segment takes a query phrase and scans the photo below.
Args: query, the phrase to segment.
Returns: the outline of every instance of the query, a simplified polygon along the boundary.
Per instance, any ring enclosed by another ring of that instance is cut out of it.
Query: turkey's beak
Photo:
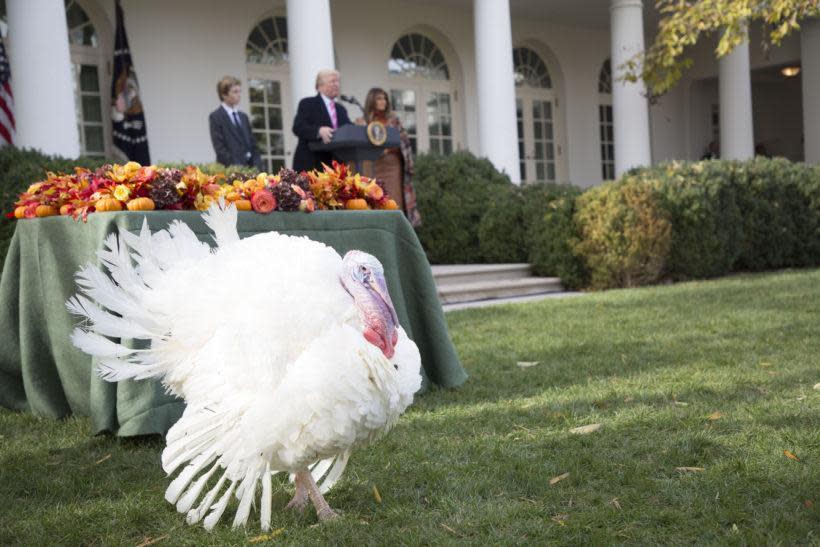
[[[394,352],[394,348],[398,340],[398,334],[397,330],[398,322],[396,312],[387,288],[386,282],[383,276],[379,275],[372,275],[368,281],[369,288],[381,302],[380,308],[385,316],[379,325],[374,325],[371,327],[380,337],[383,344],[378,344],[387,358],[392,358]]]

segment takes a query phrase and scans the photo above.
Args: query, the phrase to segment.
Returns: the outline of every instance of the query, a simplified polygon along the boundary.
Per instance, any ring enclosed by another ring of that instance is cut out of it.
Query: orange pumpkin
[[[42,217],[58,215],[60,213],[56,207],[48,205],[40,205],[36,207],[35,213],[37,217]]]
[[[370,209],[365,199],[359,198],[354,199],[350,199],[346,201],[345,206],[346,209],[357,210],[363,210]]]
[[[118,200],[114,198],[103,198],[99,200],[95,204],[95,210],[99,212],[118,211],[122,211],[122,203]]]
[[[71,204],[65,204],[61,206],[59,211],[60,215],[67,215],[71,214],[70,207],[71,209]]]
[[[252,204],[250,200],[244,199],[240,199],[233,201],[235,206],[238,211],[252,211]]]
[[[385,210],[397,210],[398,206],[395,200],[391,199],[387,199],[382,205],[381,208]]]
[[[20,219],[25,218],[25,216],[26,206],[17,206],[14,211],[14,215],[16,219]]]
[[[149,211],[155,209],[155,205],[154,201],[150,198],[146,197],[141,197],[130,200],[127,204],[127,209],[130,211]]]

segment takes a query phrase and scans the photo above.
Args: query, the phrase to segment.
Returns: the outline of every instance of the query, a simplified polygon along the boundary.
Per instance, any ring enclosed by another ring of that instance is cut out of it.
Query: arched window
[[[409,33],[400,37],[392,46],[388,63],[388,72],[391,77],[391,105],[400,117],[404,127],[408,134],[414,151],[430,152],[448,156],[454,149],[455,133],[453,119],[455,96],[455,90],[450,79],[451,72],[443,53],[434,41],[427,36],[419,33]]]
[[[552,80],[545,62],[537,52],[527,47],[518,47],[513,49],[513,62],[516,91],[516,106],[521,180],[529,182],[540,182],[555,181],[557,177],[556,168],[556,112],[557,98],[552,88]]]
[[[523,47],[513,48],[514,75],[516,88],[526,85],[535,88],[552,88],[551,78],[544,62],[536,52],[529,48]]]
[[[615,176],[614,145],[613,113],[612,102],[612,81],[611,64],[608,58],[604,63],[599,73],[598,87],[599,97],[599,127],[602,180],[613,180]]]
[[[253,134],[260,150],[265,168],[268,172],[275,173],[285,166],[293,148],[289,134],[284,129],[283,120],[290,119],[287,104],[289,74],[288,69],[288,38],[286,17],[275,16],[262,19],[249,34],[246,44],[246,59],[248,75],[248,88],[250,104],[250,116]]]
[[[286,18],[277,16],[264,19],[251,31],[246,44],[246,59],[247,63],[269,64],[278,65],[288,62],[288,39]]]

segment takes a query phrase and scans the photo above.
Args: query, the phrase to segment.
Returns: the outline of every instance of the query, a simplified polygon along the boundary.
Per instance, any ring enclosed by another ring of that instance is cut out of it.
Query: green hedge
[[[4,262],[9,243],[13,234],[15,221],[6,218],[5,214],[13,211],[13,205],[19,194],[27,189],[32,183],[45,179],[48,171],[69,173],[73,172],[74,167],[84,167],[94,169],[102,165],[104,161],[100,159],[90,158],[68,159],[56,156],[49,156],[32,149],[18,149],[14,147],[7,146],[0,149],[0,204],[2,215],[0,222],[0,272]]]

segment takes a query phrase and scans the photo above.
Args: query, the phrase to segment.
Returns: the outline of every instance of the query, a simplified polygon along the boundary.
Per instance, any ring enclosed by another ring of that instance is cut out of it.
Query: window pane
[[[534,138],[537,140],[543,138],[542,128],[542,124],[540,122],[536,121],[533,125],[534,134]]]
[[[554,181],[555,179],[555,167],[553,163],[548,163],[547,166],[547,176],[546,180],[550,181]]]
[[[271,165],[270,173],[278,173],[279,171],[285,167],[285,163],[283,159],[272,159],[270,163]]]
[[[544,164],[541,162],[536,162],[536,180],[541,181],[545,180],[545,173]]]
[[[526,164],[522,162],[521,164],[520,162],[521,179],[525,181],[527,180],[526,169]]]
[[[552,119],[552,106],[551,102],[545,102],[543,103],[544,113],[544,117],[548,119]]]
[[[430,152],[434,154],[440,154],[441,152],[439,144],[439,141],[436,139],[431,139],[430,142]]]
[[[85,136],[85,145],[86,151],[93,152],[104,152],[104,147],[103,128],[100,126],[87,126],[84,128]]]
[[[257,145],[261,151],[267,151],[268,147],[266,133],[261,131],[254,131],[253,133]]]
[[[546,139],[551,140],[553,139],[553,127],[551,123],[546,123],[545,126],[545,135]]]
[[[249,97],[251,103],[264,103],[264,94],[263,90],[260,85],[255,85],[254,80],[249,83]]]
[[[270,152],[271,154],[280,156],[284,155],[284,138],[282,134],[274,133],[270,133]]]
[[[452,136],[451,127],[451,119],[448,117],[442,117],[440,124],[441,130],[441,134],[448,137]]]
[[[277,105],[281,104],[281,97],[280,82],[273,80],[267,82],[267,89],[268,95],[267,99],[269,103],[272,103]]]
[[[452,153],[452,141],[449,139],[445,139],[442,143],[443,154],[448,155]]]
[[[281,109],[277,107],[270,107],[268,110],[268,123],[269,121],[268,129],[273,130],[282,130],[282,116]]]
[[[82,91],[95,92],[99,92],[99,82],[97,65],[81,65],[80,70],[80,88]]]
[[[86,95],[82,97],[82,108],[83,120],[86,122],[102,122],[101,106],[99,95]]]
[[[250,112],[251,124],[254,129],[265,129],[265,114],[264,107],[260,106],[252,106]]]
[[[546,150],[546,155],[547,159],[552,160],[554,159],[554,148],[551,143],[545,146]]]

